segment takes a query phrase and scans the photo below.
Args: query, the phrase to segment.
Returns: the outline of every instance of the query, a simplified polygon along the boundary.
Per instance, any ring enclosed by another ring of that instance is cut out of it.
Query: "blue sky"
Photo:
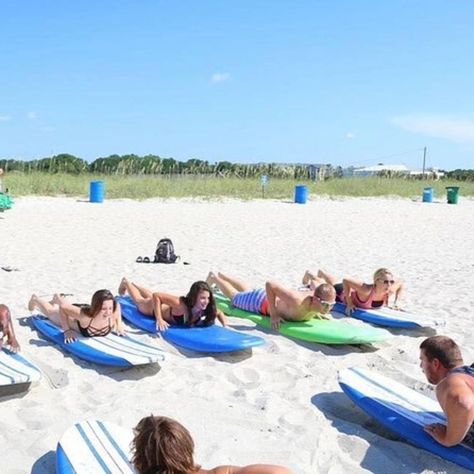
[[[401,163],[420,169],[424,145],[428,148],[427,165],[449,169],[474,167],[474,2],[463,0],[350,1],[246,0],[234,1],[180,0],[23,1],[3,0],[0,7],[0,158],[33,159],[65,152],[90,160],[112,154],[155,154],[184,161],[193,157],[210,161],[331,163],[335,165],[369,165],[379,163]]]

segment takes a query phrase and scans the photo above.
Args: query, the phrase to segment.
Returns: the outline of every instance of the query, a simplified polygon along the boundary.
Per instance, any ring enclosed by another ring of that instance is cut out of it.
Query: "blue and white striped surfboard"
[[[39,369],[23,355],[18,353],[14,353],[4,348],[0,349],[0,387],[10,385],[36,382],[41,379],[41,373]]]
[[[130,446],[133,436],[132,430],[127,430],[111,423],[94,420],[90,420],[75,424],[64,433],[57,446],[56,453],[56,470],[58,474],[100,474],[104,473],[111,474],[131,474],[135,472],[130,462]]]
[[[82,359],[98,364],[111,366],[130,367],[155,363],[164,359],[163,351],[157,347],[142,342],[136,338],[128,335],[120,336],[111,333],[106,336],[100,337],[84,337],[77,334],[77,341],[67,344],[64,341],[63,331],[43,316],[37,315],[31,317],[33,324],[38,331],[61,347],[64,350]]]
[[[339,371],[338,381],[342,389],[352,400],[359,407],[386,427],[411,443],[474,472],[474,450],[466,445],[460,444],[449,448],[440,444],[424,431],[424,426],[433,423],[447,424],[445,417],[438,402],[396,381],[377,373],[364,368],[353,367]]]

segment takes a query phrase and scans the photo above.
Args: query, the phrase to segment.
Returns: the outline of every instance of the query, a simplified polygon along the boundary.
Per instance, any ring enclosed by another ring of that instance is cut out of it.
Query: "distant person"
[[[2,177],[4,175],[4,171],[3,168],[0,168],[0,193],[3,193],[4,192],[3,188],[3,184]]]
[[[425,430],[437,441],[444,446],[451,447],[463,442],[474,449],[474,363],[470,366],[465,365],[458,345],[450,338],[443,336],[435,336],[425,339],[420,346],[420,365],[428,381],[436,386],[436,396],[447,419],[446,425],[437,423],[425,426]]]
[[[334,304],[336,293],[332,285],[324,283],[316,287],[313,294],[287,289],[278,283],[273,281],[266,282],[265,289],[254,289],[245,282],[223,274],[210,272],[206,280],[210,285],[215,284],[224,295],[230,299],[233,306],[248,311],[270,316],[273,330],[279,328],[281,321],[304,321],[316,318],[329,319],[327,315]]]
[[[166,331],[171,325],[192,327],[198,325],[208,326],[214,324],[217,318],[223,326],[226,326],[226,320],[225,316],[216,306],[212,290],[205,281],[197,281],[193,283],[186,296],[177,296],[162,292],[156,292],[131,282],[127,278],[122,278],[118,291],[120,295],[124,295],[128,293],[136,305],[140,312],[146,315],[155,317],[156,321],[156,329],[162,331]]]
[[[120,335],[125,335],[124,326],[122,322],[120,305],[115,301],[114,297],[110,291],[105,289],[94,292],[90,305],[76,305],[69,302],[63,295],[55,294],[52,300],[48,301],[41,298],[34,294],[32,295],[28,304],[28,308],[31,312],[36,308],[40,309],[45,316],[64,331],[64,342],[69,343],[76,341],[76,334],[80,334],[85,337],[100,337],[106,336],[113,331]]]
[[[216,467],[212,469],[204,469],[194,462],[194,442],[188,430],[182,425],[173,419],[151,415],[142,419],[134,429],[135,436],[132,442],[132,463],[138,474],[291,474],[291,471],[284,467],[274,465],[258,464],[241,467],[226,465]]]
[[[8,307],[4,304],[0,304],[0,350],[6,342],[12,352],[16,352],[20,351],[20,346],[17,340],[15,335],[10,311]]]
[[[318,272],[312,272],[308,270],[304,274],[302,282],[311,288],[322,283],[328,283],[333,286],[337,294],[336,300],[346,304],[346,314],[350,315],[355,308],[372,309],[389,305],[389,297],[394,296],[392,309],[400,309],[400,303],[404,290],[403,282],[396,279],[391,271],[385,268],[380,268],[373,274],[373,283],[365,283],[362,281],[347,277],[340,282],[332,275],[322,270],[318,270]]]

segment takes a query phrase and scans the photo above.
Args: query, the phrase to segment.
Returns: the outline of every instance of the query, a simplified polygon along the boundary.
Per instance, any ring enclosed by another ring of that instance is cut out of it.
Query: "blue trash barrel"
[[[433,201],[434,191],[432,187],[425,187],[423,191],[423,196],[422,201],[425,202],[431,203]]]
[[[102,203],[104,199],[105,191],[105,185],[103,181],[91,181],[90,184],[90,202],[93,203]]]
[[[308,189],[306,185],[296,185],[295,188],[295,203],[304,204],[306,203],[308,194]]]

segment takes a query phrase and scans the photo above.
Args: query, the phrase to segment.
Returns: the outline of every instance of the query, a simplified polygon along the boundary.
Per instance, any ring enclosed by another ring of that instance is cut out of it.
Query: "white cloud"
[[[391,118],[391,122],[402,129],[410,132],[419,133],[456,142],[467,142],[474,141],[474,120],[469,120],[443,116],[429,115],[409,115]]]
[[[29,111],[26,115],[28,119],[32,119],[32,120],[37,118],[37,116],[36,112],[32,111]]]
[[[0,122],[6,122],[11,120],[11,117],[7,115],[0,115]]]
[[[346,139],[354,139],[356,137],[355,133],[349,132],[346,135]]]
[[[211,77],[211,82],[213,83],[217,83],[224,82],[230,79],[230,74],[228,73],[214,73]]]

